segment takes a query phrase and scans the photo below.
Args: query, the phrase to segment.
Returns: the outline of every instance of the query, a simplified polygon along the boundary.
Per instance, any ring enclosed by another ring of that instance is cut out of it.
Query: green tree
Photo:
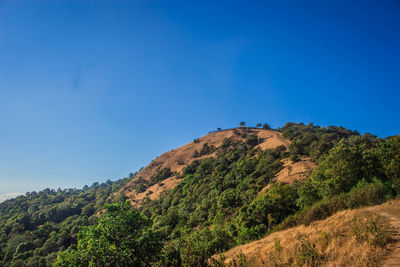
[[[263,124],[263,129],[269,130],[270,129],[271,129],[270,125],[266,123]]]
[[[312,180],[319,189],[319,193],[321,197],[332,197],[338,194],[347,192],[363,178],[365,173],[362,168],[365,166],[361,153],[357,147],[348,147],[345,142],[341,141],[333,148],[332,148],[327,156],[313,172],[311,176]]]
[[[392,188],[396,194],[400,194],[400,135],[395,136],[387,138],[380,146],[378,149],[378,154],[386,176],[389,180]]]
[[[85,227],[78,233],[78,244],[76,250],[70,249],[58,255],[56,266],[148,266],[151,262],[155,261],[161,249],[161,239],[159,235],[151,230],[151,221],[139,211],[131,208],[128,201],[124,203],[112,204],[106,204],[105,207],[106,212],[101,215],[96,226]]]

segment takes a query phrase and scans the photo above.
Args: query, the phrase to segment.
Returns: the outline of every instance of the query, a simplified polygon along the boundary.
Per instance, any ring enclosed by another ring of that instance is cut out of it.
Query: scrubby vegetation
[[[156,183],[160,182],[173,175],[174,175],[170,168],[164,168],[160,170],[157,173],[150,177],[150,179],[153,184]]]
[[[144,221],[146,234],[152,233],[157,236],[155,248],[160,244],[160,249],[151,252],[154,257],[143,259],[129,259],[137,265],[154,264],[160,266],[207,266],[209,257],[233,247],[262,237],[272,232],[303,224],[307,225],[316,220],[323,219],[343,209],[379,204],[400,194],[400,135],[384,139],[368,134],[361,135],[357,132],[334,126],[325,127],[288,123],[279,130],[284,137],[292,141],[288,150],[283,146],[263,151],[256,147],[259,142],[258,137],[246,133],[246,127],[240,128],[240,134],[246,136],[243,142],[226,139],[220,148],[210,147],[206,142],[197,156],[216,153],[216,157],[210,157],[194,161],[183,169],[182,174],[173,174],[167,167],[151,177],[151,183],[158,183],[173,175],[178,175],[183,180],[175,188],[162,194],[159,199],[152,200],[145,198],[139,207],[140,211],[129,211],[125,205],[120,212]],[[48,191],[34,196],[28,195],[0,204],[1,212],[0,222],[1,234],[2,264],[7,266],[18,261],[28,264],[48,265],[55,261],[57,253],[70,248],[67,252],[59,254],[59,264],[71,262],[86,265],[100,261],[79,256],[90,250],[90,242],[103,232],[104,219],[119,215],[106,213],[98,221],[95,213],[100,210],[107,198],[122,182],[98,185],[78,191]],[[310,158],[319,165],[305,181],[288,184],[271,183],[276,173],[283,168],[282,160],[288,158],[294,161],[301,161],[305,156]],[[314,250],[311,242],[301,237],[294,261],[303,264],[313,264],[323,261],[323,257]],[[122,255],[115,255],[115,250],[120,245],[112,235],[119,236],[119,231],[110,228],[103,245],[109,247],[102,252],[103,259],[122,259]],[[116,224],[121,231],[125,231],[135,222],[120,219]],[[137,249],[132,243],[123,247],[127,255],[133,255]],[[360,228],[360,239],[365,238],[364,230]],[[263,193],[259,193],[267,184],[271,184]],[[136,191],[143,192],[143,187],[136,187]],[[81,234],[76,235],[81,228]]]
[[[196,150],[193,154],[193,157],[199,157],[204,155],[208,155],[214,152],[217,149],[213,146],[209,146],[208,143],[204,143],[201,150],[200,151],[200,152]]]

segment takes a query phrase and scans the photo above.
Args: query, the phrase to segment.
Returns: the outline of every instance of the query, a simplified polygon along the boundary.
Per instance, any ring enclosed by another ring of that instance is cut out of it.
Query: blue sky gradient
[[[162,153],[191,141],[218,127],[226,128],[236,126],[242,120],[253,126],[258,122],[267,122],[276,128],[289,121],[312,122],[320,126],[337,125],[383,137],[400,133],[400,1],[377,1],[104,1],[100,0],[38,1],[2,0],[0,4],[0,195],[50,188],[78,187],[95,182],[121,178],[145,165]]]

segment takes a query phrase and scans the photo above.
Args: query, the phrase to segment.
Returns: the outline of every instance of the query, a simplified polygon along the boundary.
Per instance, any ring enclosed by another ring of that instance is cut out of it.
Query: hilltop
[[[31,193],[0,203],[0,252],[2,265],[48,266],[54,264],[58,266],[85,266],[89,265],[118,266],[130,265],[139,266],[228,266],[232,264],[263,264],[324,265],[347,260],[343,257],[347,248],[357,245],[363,249],[354,251],[351,264],[375,264],[387,255],[389,263],[392,258],[390,252],[396,232],[391,230],[399,220],[397,213],[399,202],[395,199],[386,211],[379,207],[350,211],[367,206],[374,206],[398,197],[400,193],[400,135],[384,139],[335,126],[322,127],[309,124],[288,123],[276,130],[242,127],[212,132],[185,145],[162,154],[139,172],[115,182],[97,183],[79,190],[47,190]],[[335,236],[335,233],[344,233],[346,237]],[[366,228],[361,225],[373,225]]]
[[[290,144],[290,140],[284,138],[280,132],[266,129],[244,127],[236,128],[211,132],[207,135],[185,145],[162,154],[141,170],[116,194],[122,194],[127,198],[131,200],[133,204],[138,204],[142,200],[147,197],[153,200],[158,199],[161,193],[174,188],[182,179],[179,175],[185,167],[189,165],[196,160],[200,160],[211,157],[216,158],[224,143],[234,141],[241,142],[245,142],[248,137],[252,138],[256,141],[255,149],[260,148],[261,150],[272,149],[283,145],[287,150]],[[297,174],[305,172],[306,167],[296,164],[295,171]],[[285,178],[289,180],[295,176],[282,173],[278,176],[284,180]],[[162,177],[162,183],[156,183],[151,179],[158,175]],[[291,162],[286,162],[287,168]]]

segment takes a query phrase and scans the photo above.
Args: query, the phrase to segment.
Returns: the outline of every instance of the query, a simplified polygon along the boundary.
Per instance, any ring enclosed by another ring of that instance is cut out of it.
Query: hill
[[[243,142],[255,137],[257,143],[255,147],[263,150],[275,148],[281,146],[289,147],[290,141],[282,136],[282,133],[275,131],[263,129],[245,127],[247,128],[235,128],[226,130],[222,130],[210,133],[203,137],[196,139],[192,142],[173,150],[167,152],[161,155],[154,160],[147,166],[138,172],[133,179],[126,184],[116,195],[122,194],[127,198],[131,200],[133,204],[137,204],[147,196],[152,200],[159,198],[160,194],[175,187],[181,181],[179,175],[183,169],[194,161],[211,157],[216,158],[224,142],[233,142],[231,141]],[[162,183],[158,183],[160,179],[162,179]]]
[[[347,210],[376,205],[397,197],[400,192],[400,136],[380,138],[370,134],[363,134],[340,127],[331,126],[325,127],[292,123],[288,123],[275,130],[242,127],[213,132],[182,147],[166,152],[137,173],[114,183],[98,184],[79,190],[48,190],[16,198],[0,204],[0,230],[1,266],[44,266],[54,264],[58,266],[122,266],[126,265],[145,266],[192,266],[223,265],[222,261],[210,262],[212,255],[226,254],[228,262],[232,259],[246,261],[259,253],[268,253],[275,257],[277,252],[270,249],[257,251],[257,241],[269,248],[278,236],[283,250],[289,257],[293,251],[302,257],[292,259],[308,264],[310,260],[328,263],[339,259],[344,252],[336,245],[326,249],[312,249],[322,228],[327,227],[326,234],[335,232],[326,225],[339,227],[346,233],[353,231],[341,222],[354,221],[359,214]],[[364,250],[373,255],[388,252],[388,248],[382,246],[376,250]],[[285,240],[282,234],[300,232],[300,236]],[[343,239],[337,238],[335,242],[353,242],[353,239]],[[361,233],[361,241],[368,242],[366,235]],[[242,249],[239,259],[235,255]],[[366,262],[375,261],[368,256]],[[306,250],[296,252],[299,247]]]

